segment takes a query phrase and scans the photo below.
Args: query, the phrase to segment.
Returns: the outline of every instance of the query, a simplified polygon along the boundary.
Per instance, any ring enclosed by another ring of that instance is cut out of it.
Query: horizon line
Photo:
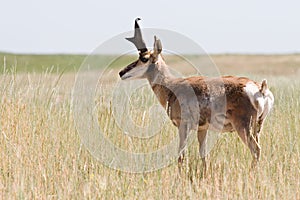
[[[79,53],[71,52],[38,52],[20,52],[4,51],[0,51],[0,54],[16,55],[33,56],[56,56],[61,55],[80,56],[85,56],[92,55],[91,53],[87,53],[81,52],[83,53],[77,52]],[[207,55],[247,55],[251,56],[258,55],[264,55],[269,56],[276,55],[280,56],[281,55],[300,55],[300,52],[296,51],[294,52],[290,51],[292,52],[223,52],[207,53]],[[122,55],[124,54],[116,53],[105,53],[101,54],[96,54],[99,55]],[[191,53],[185,53],[181,55],[197,55],[199,54]],[[167,55],[171,55],[173,54],[165,53],[163,54]],[[134,54],[126,54],[129,55],[136,55]]]

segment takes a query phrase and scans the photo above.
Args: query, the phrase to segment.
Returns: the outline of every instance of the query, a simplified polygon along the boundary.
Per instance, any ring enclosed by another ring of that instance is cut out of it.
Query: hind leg
[[[254,138],[258,145],[260,145],[260,135],[263,125],[264,119],[261,115],[257,120],[257,115],[254,115],[252,121],[252,134]]]
[[[259,135],[261,127],[259,123],[257,118],[257,114],[254,114],[252,117],[251,125],[252,129],[252,136],[250,137],[254,137],[255,141],[259,144],[259,136],[261,135]]]
[[[248,147],[249,148],[253,158],[252,164],[253,168],[257,163],[260,157],[260,154],[261,148],[259,144],[253,135],[251,135],[250,130],[250,119],[248,120],[240,120],[235,122],[234,125],[235,129],[238,133],[239,136],[242,140]]]
[[[258,144],[259,142],[260,135],[263,125],[264,119],[261,117],[258,119],[256,131],[256,137]]]

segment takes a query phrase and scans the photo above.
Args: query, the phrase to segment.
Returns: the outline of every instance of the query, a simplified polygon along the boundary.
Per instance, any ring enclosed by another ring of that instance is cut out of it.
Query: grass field
[[[0,58],[0,84],[0,199],[188,199],[300,199],[300,72],[300,55],[213,55],[212,58],[220,70],[221,74],[244,75],[258,81],[266,77],[276,100],[274,108],[266,120],[261,139],[262,152],[260,164],[256,169],[251,170],[251,156],[247,147],[242,144],[236,133],[225,133],[219,140],[208,157],[209,163],[208,174],[203,178],[201,160],[198,155],[196,141],[190,146],[183,173],[179,177],[176,163],[154,172],[141,174],[127,173],[112,169],[103,165],[89,153],[82,144],[76,131],[71,106],[71,94],[75,79],[76,72],[84,59],[84,55],[16,55],[1,53]],[[168,122],[160,135],[156,136],[147,142],[126,136],[118,129],[108,106],[99,109],[99,124],[104,127],[104,131],[107,137],[120,147],[131,150],[132,142],[138,151],[151,150],[155,147],[167,143],[170,138],[178,137],[174,127]],[[117,72],[133,58],[128,57],[112,67],[105,91],[109,93],[114,82],[118,81]],[[132,108],[136,122],[142,125],[148,119],[143,116],[144,107],[138,105]],[[135,97],[137,103],[141,102],[156,103],[151,91],[144,91],[144,97],[150,97],[149,101],[140,100],[137,93]],[[180,64],[176,58],[166,58],[167,63]],[[109,95],[101,97],[101,101],[110,101]]]

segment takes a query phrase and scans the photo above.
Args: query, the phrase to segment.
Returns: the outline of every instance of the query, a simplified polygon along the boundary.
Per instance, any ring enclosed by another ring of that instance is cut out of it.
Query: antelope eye
[[[140,60],[144,63],[146,63],[149,59],[145,57],[140,57]]]

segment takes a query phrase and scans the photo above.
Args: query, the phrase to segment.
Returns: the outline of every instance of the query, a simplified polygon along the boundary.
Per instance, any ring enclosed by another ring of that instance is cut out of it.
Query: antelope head
[[[154,38],[154,46],[152,51],[148,50],[142,36],[140,28],[138,22],[141,18],[137,18],[135,21],[134,32],[134,37],[130,38],[124,38],[131,42],[135,45],[139,53],[139,59],[134,62],[130,64],[121,71],[120,70],[119,74],[122,80],[130,80],[146,78],[148,77],[149,73],[153,72],[159,61],[162,61],[162,58],[160,54],[162,50],[162,46],[160,41],[155,35]]]

